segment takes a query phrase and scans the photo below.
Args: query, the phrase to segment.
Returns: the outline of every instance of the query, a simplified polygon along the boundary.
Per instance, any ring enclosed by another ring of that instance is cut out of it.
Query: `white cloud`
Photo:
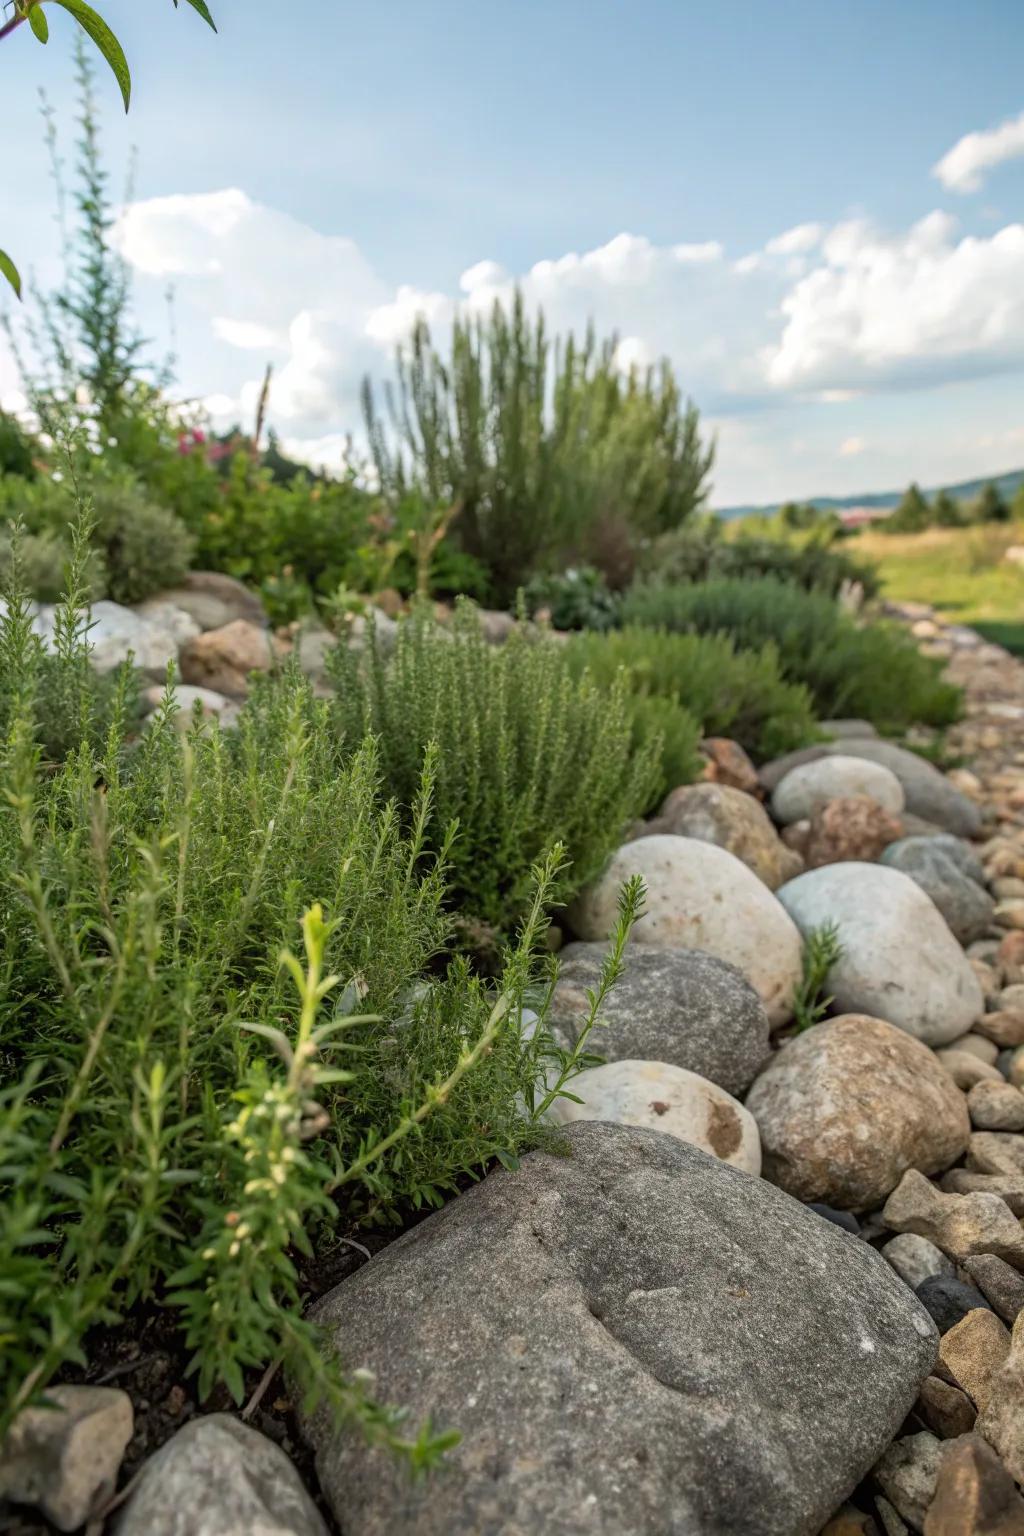
[[[281,336],[271,328],[254,321],[232,319],[221,316],[215,316],[212,321],[212,329],[215,336],[229,345],[242,350],[271,350],[280,348],[283,344]]]
[[[857,436],[850,436],[843,440],[839,448],[839,454],[843,457],[854,457],[860,455],[866,450],[867,444],[864,438]]]
[[[824,228],[820,223],[807,222],[793,227],[768,241],[765,246],[766,253],[770,255],[797,255],[807,253],[819,244],[824,233]]]
[[[1017,117],[1008,119],[995,128],[971,132],[963,136],[933,167],[932,173],[948,190],[963,194],[978,191],[983,184],[987,172],[1006,161],[1024,156],[1024,110]]]
[[[718,261],[724,256],[724,249],[723,245],[716,241],[708,241],[697,243],[681,243],[672,247],[672,253],[676,260],[682,263],[702,263]]]
[[[821,262],[793,285],[780,304],[785,323],[780,340],[764,354],[768,379],[777,388],[825,390],[888,387],[918,387],[1024,365],[1024,224],[1011,224],[989,237],[954,238],[955,222],[942,212],[934,212],[901,235],[887,236],[863,219],[836,226],[823,241]]]
[[[408,339],[418,318],[424,318],[432,328],[450,321],[454,313],[454,305],[446,295],[438,292],[427,293],[403,283],[392,301],[376,307],[368,316],[365,327],[366,334],[379,345],[389,351]]]

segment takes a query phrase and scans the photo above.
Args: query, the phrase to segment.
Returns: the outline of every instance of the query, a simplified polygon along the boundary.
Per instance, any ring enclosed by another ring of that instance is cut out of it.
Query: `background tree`
[[[962,527],[967,520],[962,504],[957,500],[945,489],[941,489],[933,499],[931,511],[932,521],[935,526],[944,527]]]
[[[932,512],[927,500],[916,483],[912,483],[905,492],[893,514],[880,526],[885,530],[895,533],[906,533],[922,531],[932,524]]]
[[[397,381],[385,387],[383,414],[369,379],[363,384],[365,422],[382,491],[396,509],[413,494],[428,508],[459,506],[451,534],[465,553],[487,567],[497,600],[508,602],[530,577],[574,561],[590,561],[620,580],[636,545],[678,527],[705,503],[715,446],[702,442],[697,408],[682,396],[669,364],[624,375],[615,362],[616,337],[599,344],[591,328],[582,341],[571,335],[551,343],[541,311],[529,318],[521,292],[507,309],[496,303],[489,316],[456,319],[448,358],[434,347],[428,326],[421,320],[397,358]]]
[[[1009,506],[1003,498],[994,482],[987,482],[972,505],[972,519],[978,523],[1004,522],[1009,521],[1011,515]]]

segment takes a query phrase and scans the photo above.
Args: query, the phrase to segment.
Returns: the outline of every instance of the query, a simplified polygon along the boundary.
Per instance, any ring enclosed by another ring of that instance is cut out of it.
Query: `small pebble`
[[[936,1376],[929,1376],[922,1385],[915,1410],[927,1427],[942,1440],[954,1439],[973,1430],[976,1418],[976,1410],[965,1392],[959,1387]]]
[[[916,1289],[916,1294],[932,1317],[942,1335],[955,1326],[970,1312],[977,1309],[991,1310],[983,1295],[974,1286],[965,1284],[952,1276],[941,1274],[931,1276],[920,1283]]]
[[[978,1130],[1014,1132],[1024,1131],[1024,1095],[1007,1081],[993,1082],[984,1081],[975,1084],[968,1092],[967,1101],[972,1124]]]
[[[981,1254],[971,1256],[964,1260],[963,1268],[984,1294],[995,1313],[1011,1327],[1024,1309],[1024,1276],[1003,1260],[992,1254]]]
[[[881,1248],[881,1254],[911,1289],[916,1290],[926,1280],[936,1276],[955,1277],[955,1265],[938,1247],[926,1238],[912,1232],[905,1232],[895,1236]]]
[[[852,1212],[840,1210],[819,1202],[808,1202],[808,1209],[815,1211],[819,1216],[843,1229],[854,1236],[860,1236],[860,1225],[856,1217]]]

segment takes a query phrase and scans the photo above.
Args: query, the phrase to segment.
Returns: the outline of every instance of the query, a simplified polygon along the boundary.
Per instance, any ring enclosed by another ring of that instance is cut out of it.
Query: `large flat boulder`
[[[463,1437],[437,1481],[417,1482],[366,1444],[357,1429],[335,1429],[322,1411],[305,1425],[316,1452],[321,1487],[348,1536],[578,1536],[581,1531],[663,1536],[814,1536],[893,1438],[937,1356],[937,1331],[917,1299],[877,1253],[773,1187],[658,1132],[589,1122],[567,1128],[562,1145],[528,1154],[516,1174],[500,1170],[402,1237],[319,1303],[314,1315],[336,1342],[348,1367],[373,1370],[379,1395],[410,1408],[411,1421],[459,1428]]]

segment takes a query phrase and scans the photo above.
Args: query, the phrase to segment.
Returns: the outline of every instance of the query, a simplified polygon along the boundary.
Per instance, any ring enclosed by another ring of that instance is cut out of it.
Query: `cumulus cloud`
[[[381,376],[418,315],[425,315],[442,345],[456,312],[484,313],[520,286],[528,306],[543,306],[551,333],[582,331],[592,319],[601,335],[618,334],[615,362],[624,371],[669,355],[685,388],[711,419],[734,421],[793,399],[830,405],[817,449],[833,463],[878,455],[878,431],[846,413],[837,434],[836,412],[861,411],[876,392],[907,390],[1024,366],[1024,225],[1013,224],[986,236],[962,236],[950,216],[937,211],[904,231],[884,232],[866,219],[795,225],[736,260],[714,240],[688,239],[662,244],[626,231],[592,248],[549,256],[516,273],[492,259],[479,260],[440,288],[422,287],[412,266],[399,287],[385,282],[352,240],[320,232],[231,188],[219,192],[158,198],[132,205],[116,227],[119,247],[149,289],[153,312],[168,277],[175,281],[183,392],[203,397],[217,423],[252,418],[266,361],[275,363],[270,418],[286,442],[313,462],[338,464],[347,432],[360,429],[359,386],[364,375]],[[13,386],[0,358],[0,389]]]
[[[935,211],[900,235],[886,235],[865,219],[838,224],[823,240],[821,262],[795,283],[781,301],[784,328],[777,344],[765,350],[766,373],[772,385],[780,389],[847,390],[852,388],[913,387],[986,374],[1024,363],[1024,224],[1011,224],[989,237],[955,237],[955,220]]]
[[[963,194],[978,191],[983,184],[986,174],[995,167],[1009,160],[1024,156],[1024,110],[1016,117],[1008,119],[995,128],[970,132],[959,139],[952,147],[933,167],[932,173],[948,190]]]
[[[807,222],[793,227],[768,241],[765,247],[766,254],[787,256],[807,253],[820,243],[825,228],[819,223]]]

